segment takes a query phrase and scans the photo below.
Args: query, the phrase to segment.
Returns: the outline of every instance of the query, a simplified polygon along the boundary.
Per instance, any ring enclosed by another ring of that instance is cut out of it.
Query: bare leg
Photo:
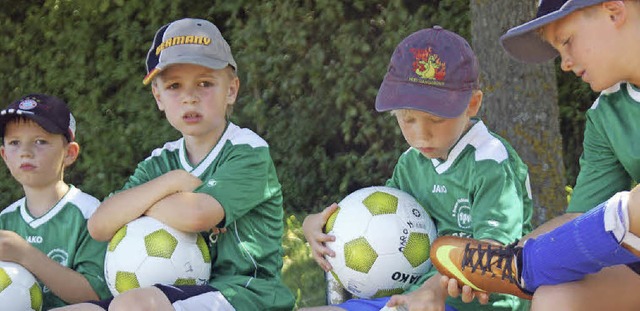
[[[161,290],[155,287],[147,287],[143,288],[133,289],[119,295],[112,301],[109,307],[109,311],[136,311],[141,310],[174,311],[174,308],[168,299]]]
[[[566,283],[550,286],[540,286],[535,293],[531,309],[532,311],[541,310],[558,310],[569,311],[574,310],[587,311],[592,310],[596,311],[607,310],[640,310],[640,296],[634,289],[640,288],[640,276],[624,265],[617,266],[606,268],[595,274],[589,275],[582,280],[574,282]]]

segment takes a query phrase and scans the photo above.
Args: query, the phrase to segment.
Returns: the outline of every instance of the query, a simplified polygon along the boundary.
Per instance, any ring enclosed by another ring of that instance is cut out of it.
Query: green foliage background
[[[97,0],[93,1],[63,0],[18,1],[0,0],[0,107],[30,92],[50,93],[65,99],[70,105],[78,123],[78,140],[82,148],[81,157],[66,174],[67,181],[100,198],[121,187],[138,162],[165,142],[179,137],[156,108],[150,89],[140,83],[145,74],[144,59],[155,31],[164,24],[182,17],[204,18],[216,23],[230,43],[237,62],[242,83],[240,96],[232,118],[235,123],[254,130],[269,142],[284,190],[288,230],[284,243],[287,251],[285,274],[290,268],[294,277],[285,277],[290,287],[297,292],[300,306],[322,304],[322,274],[310,258],[300,230],[300,219],[308,213],[317,211],[358,188],[383,183],[390,174],[397,158],[407,147],[391,115],[377,113],[373,108],[376,93],[395,45],[411,32],[438,24],[469,39],[469,1],[455,0],[430,1],[406,0],[285,0],[271,1],[245,0],[227,1]],[[588,88],[568,75],[559,75],[561,118],[568,180],[574,181],[580,149],[584,110],[591,104],[593,97]],[[0,206],[4,207],[22,196],[22,189],[11,177],[5,166],[0,167]]]

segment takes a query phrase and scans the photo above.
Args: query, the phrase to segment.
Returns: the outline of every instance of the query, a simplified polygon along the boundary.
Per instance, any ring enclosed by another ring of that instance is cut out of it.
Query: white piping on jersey
[[[627,82],[623,81],[612,86],[602,91],[601,93],[590,108],[592,110],[598,107],[600,101],[600,97],[604,95],[609,95],[617,92],[622,90],[622,84],[625,84],[627,92],[631,98],[635,101],[640,103],[640,91],[635,89],[632,84]]]
[[[631,83],[627,83],[627,88],[628,94],[632,97],[634,101],[639,102],[640,102],[640,91],[635,89]]]
[[[620,90],[620,83],[617,83],[612,86],[602,91],[601,92],[599,96],[596,99],[590,108],[591,110],[595,109],[599,106],[600,100],[600,96],[612,94]]]
[[[500,163],[507,159],[508,159],[508,153],[504,144],[490,133],[485,125],[482,121],[479,121],[473,125],[465,135],[461,137],[454,147],[449,153],[447,160],[441,163],[438,159],[431,159],[437,173],[441,174],[448,170],[467,145],[472,145],[475,149],[475,161],[489,160],[493,160]]]
[[[71,186],[69,190],[54,207],[49,210],[46,214],[39,218],[35,219],[28,213],[26,205],[26,198],[23,198],[13,205],[17,204],[16,208],[20,207],[20,213],[22,217],[32,228],[36,228],[42,225],[54,217],[62,210],[64,206],[71,202],[75,206],[79,209],[84,218],[87,219],[93,214],[101,202],[88,194],[82,192],[77,188]]]
[[[241,128],[230,122],[225,131],[215,146],[203,160],[194,167],[189,163],[183,138],[179,140],[179,157],[182,167],[193,175],[197,177],[204,173],[218,156],[227,141],[228,141],[235,145],[242,144],[247,144],[253,148],[262,147],[266,147],[268,146],[266,142],[251,130]]]
[[[255,260],[251,254],[246,248],[243,243],[243,242],[240,238],[237,227],[237,224],[235,220],[234,223],[234,235],[238,243],[241,247],[244,250],[254,266],[254,273],[253,277],[250,278],[245,285],[245,287],[248,287],[251,281],[255,278],[257,278],[257,274],[258,268],[257,264]]]

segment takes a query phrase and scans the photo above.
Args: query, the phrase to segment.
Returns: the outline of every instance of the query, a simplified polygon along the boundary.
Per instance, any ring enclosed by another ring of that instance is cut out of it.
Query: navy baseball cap
[[[143,80],[143,84],[148,85],[157,74],[171,65],[181,63],[199,65],[213,69],[221,69],[231,66],[237,71],[237,65],[233,57],[229,46],[219,30],[213,23],[202,19],[186,18],[172,22],[161,27],[156,33],[151,46],[147,54],[146,63],[147,74]]]
[[[9,120],[16,117],[23,117],[32,120],[48,132],[55,134],[61,134],[65,136],[69,142],[75,141],[76,122],[67,105],[63,100],[53,96],[41,94],[30,94],[19,99],[13,102],[4,109],[0,111],[0,135],[4,138],[5,127]]]
[[[375,105],[377,111],[385,111],[399,109],[412,109],[422,111],[445,118],[454,118],[460,116],[468,106],[473,90],[479,89],[478,77],[479,73],[479,66],[475,54],[466,40],[460,36],[439,26],[431,28],[420,30],[406,37],[396,48],[391,58],[387,72],[380,87],[376,100]]]
[[[536,16],[533,20],[510,29],[500,39],[501,44],[507,53],[516,60],[529,63],[540,63],[554,58],[558,56],[558,52],[547,42],[542,39],[536,31],[542,27],[569,15],[577,10],[604,2],[607,0],[540,0]]]

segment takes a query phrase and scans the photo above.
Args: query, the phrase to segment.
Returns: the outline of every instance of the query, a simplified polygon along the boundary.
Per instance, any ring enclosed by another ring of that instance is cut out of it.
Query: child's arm
[[[146,211],[145,214],[159,220],[164,223],[176,229],[189,232],[196,232],[207,231],[217,226],[224,218],[225,214],[223,208],[219,202],[210,195],[203,193],[179,192],[168,196],[157,202]]]
[[[105,200],[91,217],[88,222],[88,229],[92,237],[99,241],[107,241],[111,239],[117,230],[129,222],[141,216],[152,206],[157,202],[169,195],[181,192],[191,192],[201,184],[201,180],[187,172],[183,170],[174,170],[158,177],[138,186],[116,193]]]
[[[323,229],[328,219],[331,215],[339,206],[335,203],[325,208],[322,212],[306,216],[303,222],[302,227],[305,237],[309,244],[314,259],[322,269],[326,272],[330,271],[332,268],[331,264],[323,257],[326,255],[334,257],[336,253],[324,245],[325,242],[335,241],[335,237],[324,233]]]
[[[82,274],[64,266],[51,259],[39,250],[33,247],[17,234],[11,231],[0,230],[0,260],[14,262],[20,264],[28,270],[57,296],[61,299],[70,304],[100,299],[88,281]]]

